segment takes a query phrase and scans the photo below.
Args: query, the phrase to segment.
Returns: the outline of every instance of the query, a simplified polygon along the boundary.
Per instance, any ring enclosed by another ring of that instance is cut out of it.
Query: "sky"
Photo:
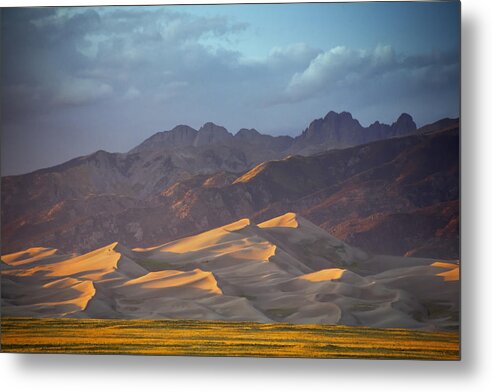
[[[373,2],[366,3],[193,5],[186,6],[4,8],[1,12],[1,176],[29,172],[103,149],[112,152],[126,152],[156,132],[168,130],[179,124],[187,124],[197,129],[209,120],[235,133],[241,128],[254,128],[263,133],[297,135],[313,121],[331,111],[349,111],[365,126],[378,121],[392,124],[402,112],[410,113],[419,127],[445,117],[459,117],[460,17],[459,2]]]

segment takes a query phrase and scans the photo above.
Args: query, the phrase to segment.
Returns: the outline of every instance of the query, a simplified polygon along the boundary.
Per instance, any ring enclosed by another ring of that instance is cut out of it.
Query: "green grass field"
[[[318,358],[368,358],[393,359],[459,360],[459,332],[433,332],[398,329],[379,329],[341,326],[272,324],[243,322],[168,320],[110,320],[88,319],[45,319],[3,318],[1,322],[1,343],[3,352],[119,354],[211,356],[297,357]]]

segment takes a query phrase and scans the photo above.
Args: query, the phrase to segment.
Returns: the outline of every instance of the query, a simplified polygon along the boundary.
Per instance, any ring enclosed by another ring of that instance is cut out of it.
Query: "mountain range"
[[[348,113],[329,112],[324,118],[315,120],[297,137],[264,135],[253,129],[242,129],[234,135],[221,126],[206,122],[199,130],[183,125],[155,134],[125,154],[101,151],[49,168],[22,175],[2,177],[2,253],[9,253],[32,247],[52,247],[64,252],[86,252],[117,240],[131,247],[147,247],[211,229],[245,217],[256,223],[292,211],[299,213],[341,240],[374,253],[456,259],[459,255],[459,120],[445,119],[418,129],[409,114],[402,114],[392,126],[377,122],[365,128]]]
[[[63,254],[54,249],[37,247],[2,256],[2,314],[7,316],[148,319],[243,320],[261,322],[273,322],[357,325],[383,327],[440,329],[456,329],[459,324],[459,263],[422,258],[375,255],[346,244],[297,214],[287,213],[256,225],[248,219],[243,219],[215,229],[147,249],[138,248],[131,250],[117,242],[78,256]]]

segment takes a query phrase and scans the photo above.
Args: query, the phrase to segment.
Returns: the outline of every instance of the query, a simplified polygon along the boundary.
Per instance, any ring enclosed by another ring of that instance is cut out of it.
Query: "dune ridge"
[[[2,256],[2,314],[14,316],[94,318],[240,320],[246,321],[333,324],[411,328],[440,329],[457,328],[459,318],[459,262],[430,259],[373,255],[346,244],[297,214],[288,213],[256,225],[246,218],[218,228],[151,248],[131,250],[116,242],[82,255],[62,255],[54,249],[36,248]]]
[[[341,278],[346,271],[345,269],[335,268],[327,269],[315,272],[301,276],[300,279],[303,279],[312,282],[328,281],[337,280]]]

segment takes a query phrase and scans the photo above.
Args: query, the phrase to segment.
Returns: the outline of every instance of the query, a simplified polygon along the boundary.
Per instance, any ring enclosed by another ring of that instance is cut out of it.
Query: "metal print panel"
[[[460,356],[459,124],[460,84],[460,2],[247,4],[167,6],[10,8],[1,9],[2,176],[1,181],[1,344],[4,352],[229,356],[459,360]]]

